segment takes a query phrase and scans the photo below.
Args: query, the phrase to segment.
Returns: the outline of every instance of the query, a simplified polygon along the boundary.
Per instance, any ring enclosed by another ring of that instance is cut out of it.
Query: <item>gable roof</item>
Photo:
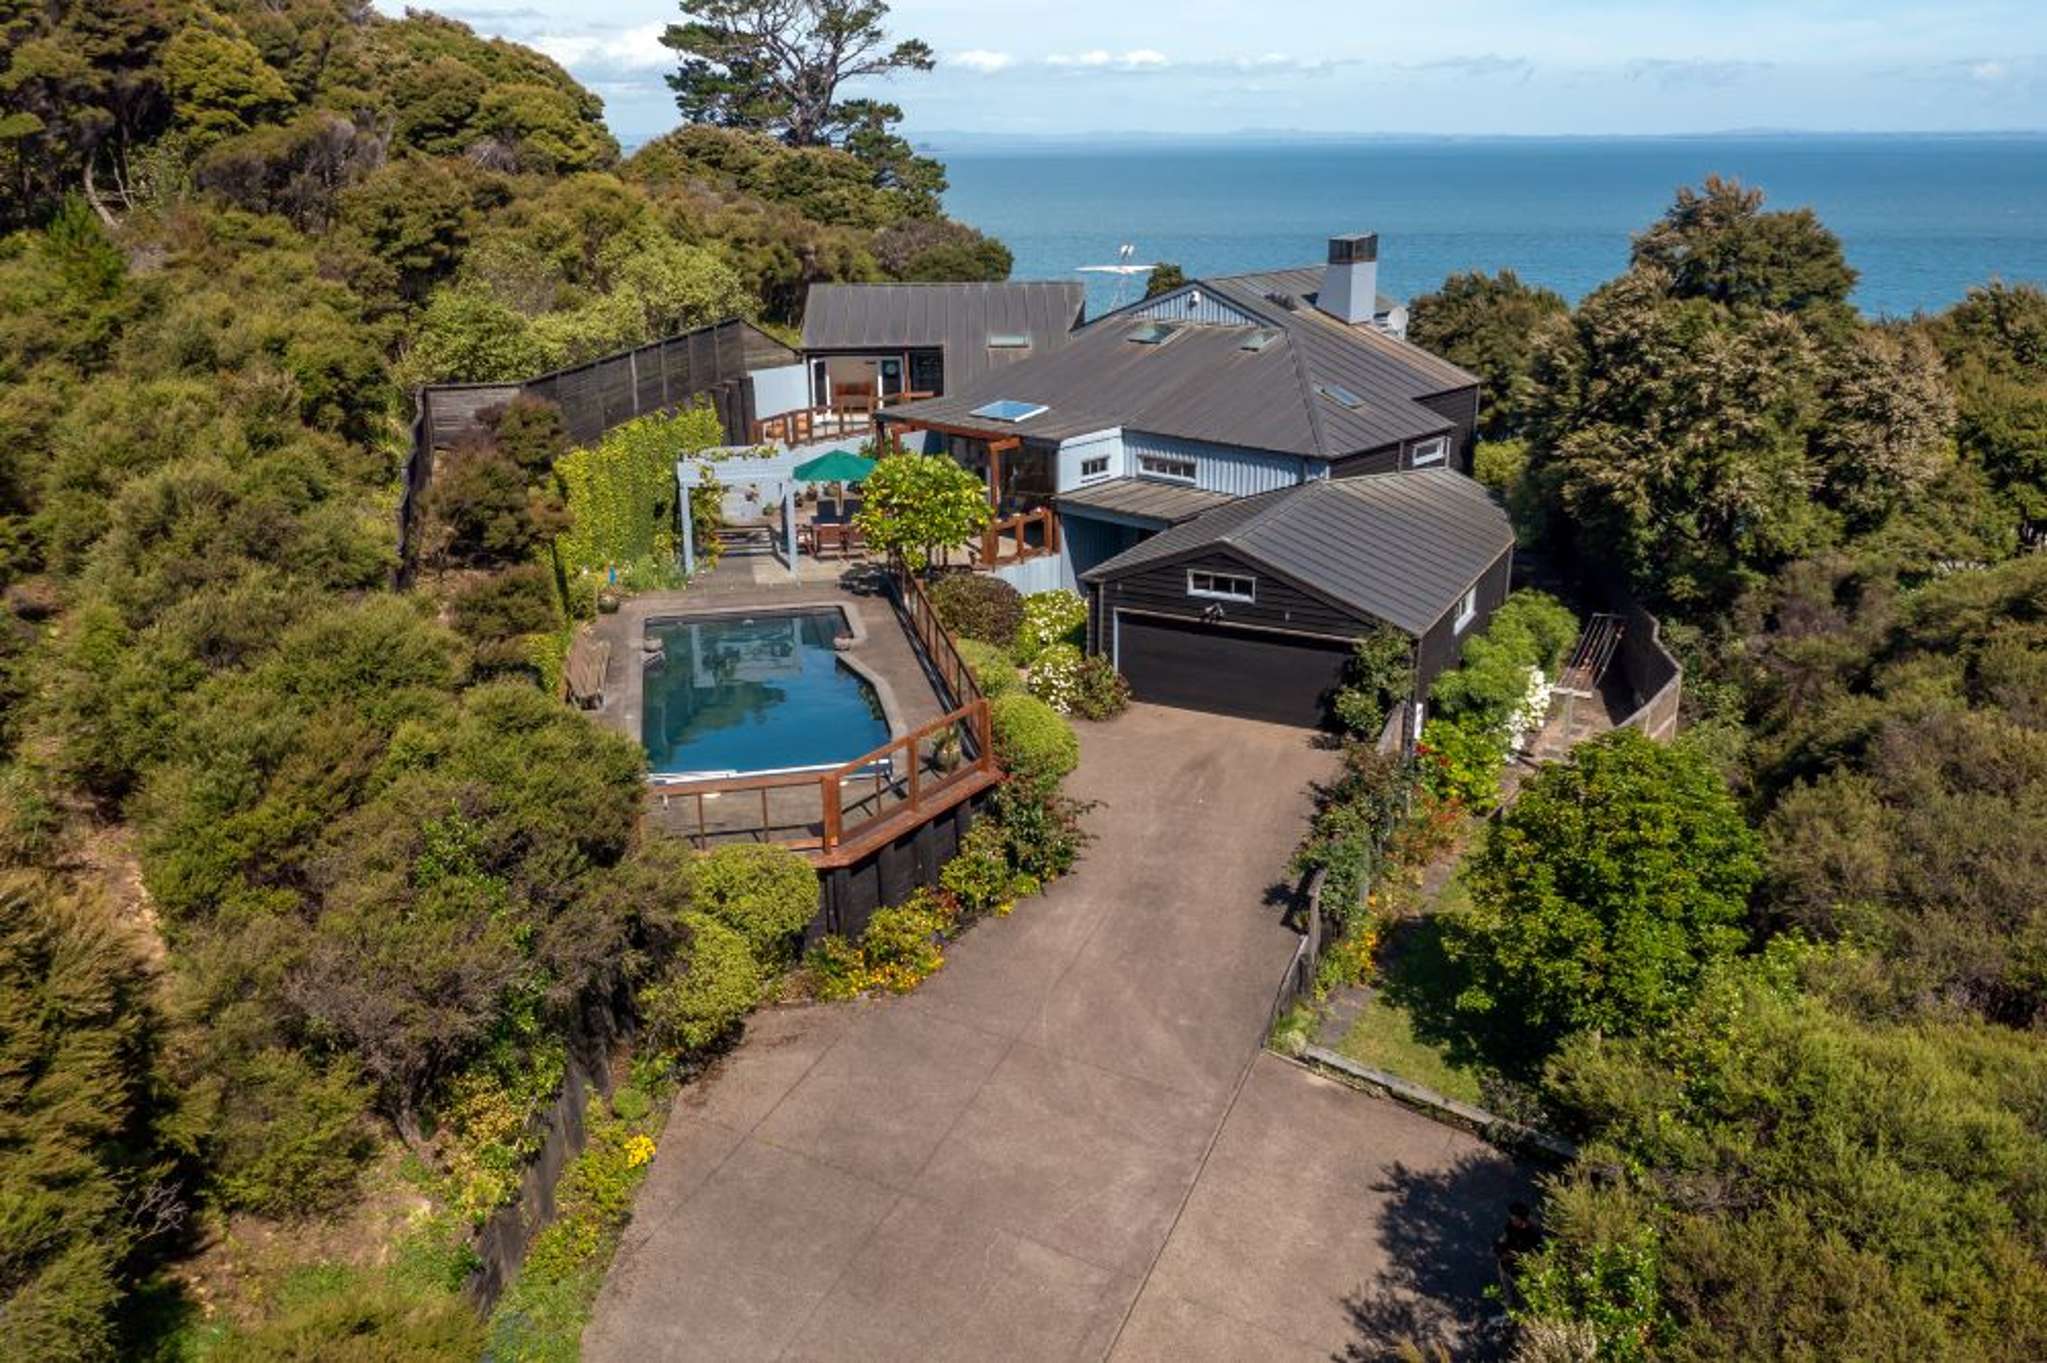
[[[1514,545],[1509,519],[1479,484],[1451,470],[1433,469],[1311,482],[1235,501],[1168,528],[1083,574],[1084,581],[1106,581],[1218,547],[1355,612],[1420,636],[1457,605],[1466,591]]]
[[[807,292],[802,343],[806,351],[941,347],[945,353],[947,389],[957,389],[998,368],[1059,349],[1083,320],[1086,291],[1081,283],[1027,281],[983,283],[812,284]],[[990,336],[1028,335],[1028,347],[990,348]]]
[[[1351,327],[1305,304],[1290,309],[1265,295],[1276,292],[1300,299],[1279,285],[1320,279],[1320,271],[1294,271],[1189,282],[1183,291],[1212,293],[1252,322],[1246,325],[1188,322],[1163,344],[1145,345],[1133,338],[1160,324],[1127,308],[1086,325],[1063,348],[969,383],[949,384],[945,397],[894,408],[884,415],[991,433],[1058,440],[1115,427],[1328,460],[1450,430],[1455,423],[1417,400],[1474,386],[1478,379],[1412,345],[1369,327]],[[973,416],[974,408],[1004,398],[1043,404],[1048,410],[1022,423],[993,422]],[[1362,400],[1350,407],[1328,395],[1336,387]],[[1246,348],[1252,337],[1272,333],[1259,349]],[[1176,295],[1146,301],[1153,308]]]

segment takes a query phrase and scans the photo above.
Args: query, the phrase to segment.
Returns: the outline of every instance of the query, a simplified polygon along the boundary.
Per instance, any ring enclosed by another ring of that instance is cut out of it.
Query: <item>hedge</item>
[[[995,698],[989,706],[997,757],[1014,778],[1038,788],[1049,788],[1070,773],[1079,763],[1079,742],[1074,730],[1051,706],[1031,695],[1015,693]]]
[[[956,640],[958,651],[984,696],[992,699],[1022,690],[1023,683],[1017,668],[1011,663],[1005,650],[999,646],[976,639],[963,637]]]
[[[929,590],[932,605],[943,625],[958,637],[980,641],[1006,649],[1015,641],[1023,616],[1023,599],[1014,587],[998,578],[972,573],[957,573],[940,578]]]
[[[699,858],[692,867],[691,888],[694,906],[743,935],[755,957],[764,967],[774,968],[790,959],[793,940],[818,912],[819,886],[816,872],[803,856],[783,846],[743,844],[720,847]]]

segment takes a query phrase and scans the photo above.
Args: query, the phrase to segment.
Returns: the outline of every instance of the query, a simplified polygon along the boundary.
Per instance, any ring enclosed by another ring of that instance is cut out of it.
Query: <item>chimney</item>
[[[1350,325],[1370,323],[1375,316],[1377,295],[1376,282],[1378,241],[1376,233],[1334,236],[1328,242],[1328,260],[1317,302],[1320,309]]]

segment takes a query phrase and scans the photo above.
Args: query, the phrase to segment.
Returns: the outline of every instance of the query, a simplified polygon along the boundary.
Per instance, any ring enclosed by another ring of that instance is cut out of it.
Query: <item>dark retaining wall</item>
[[[820,910],[804,934],[806,947],[828,932],[850,937],[859,935],[876,909],[902,904],[920,887],[937,887],[940,870],[952,857],[987,797],[983,796],[965,802],[854,865],[820,874]]]

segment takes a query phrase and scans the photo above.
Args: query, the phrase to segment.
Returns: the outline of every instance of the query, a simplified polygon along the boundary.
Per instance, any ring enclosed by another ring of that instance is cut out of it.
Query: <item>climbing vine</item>
[[[571,527],[556,540],[561,568],[569,578],[618,570],[621,576],[644,574],[653,565],[674,565],[677,552],[675,463],[679,459],[719,445],[723,436],[716,413],[705,405],[678,412],[643,417],[615,428],[593,446],[574,450],[556,462],[554,471],[569,513]]]

